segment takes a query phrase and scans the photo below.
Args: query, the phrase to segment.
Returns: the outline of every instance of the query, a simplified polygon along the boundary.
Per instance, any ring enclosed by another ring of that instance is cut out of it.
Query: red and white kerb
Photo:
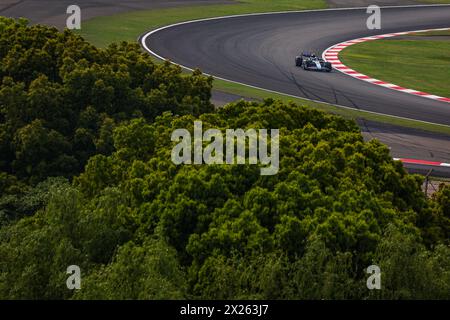
[[[450,167],[450,163],[438,162],[429,161],[412,159],[400,158],[394,158],[395,161],[401,161],[402,163],[409,164],[414,164],[430,166],[431,166]]]
[[[450,28],[443,28],[439,29],[433,29],[413,31],[393,33],[367,37],[347,41],[334,45],[323,52],[323,59],[333,64],[333,68],[343,73],[358,79],[380,86],[390,89],[426,98],[450,103],[450,98],[446,97],[443,97],[411,89],[406,88],[380,80],[372,78],[348,67],[341,62],[339,58],[339,53],[345,48],[358,43],[404,35],[418,32],[439,31],[450,30]]]

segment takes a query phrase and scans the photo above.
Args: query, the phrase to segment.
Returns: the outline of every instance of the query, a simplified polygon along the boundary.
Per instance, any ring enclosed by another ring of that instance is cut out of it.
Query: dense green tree
[[[52,176],[63,176],[70,179],[81,171],[89,158],[97,154],[109,155],[114,151],[113,129],[120,122],[142,117],[150,122],[166,110],[178,114],[198,114],[213,111],[213,106],[210,102],[212,78],[203,76],[198,70],[191,75],[184,75],[180,68],[167,63],[159,65],[153,63],[149,55],[143,53],[137,44],[126,43],[114,44],[104,49],[97,49],[69,30],[62,33],[55,29],[38,25],[28,26],[26,20],[17,20],[0,17],[0,125],[0,170],[11,175],[32,186]],[[142,141],[136,141],[135,148]]]
[[[379,266],[382,272],[382,290],[372,295],[375,297],[381,297],[385,299],[450,299],[450,274],[449,270],[450,260],[450,252],[449,247],[441,244],[437,245],[433,250],[428,250],[416,239],[414,234],[402,232],[391,226],[386,231],[385,236],[378,246],[376,256],[374,260]]]
[[[449,266],[446,229],[448,200],[448,188],[443,188],[430,200],[421,191],[421,179],[410,175],[388,155],[388,148],[376,142],[364,142],[353,122],[295,105],[268,100],[263,103],[240,102],[200,117],[205,128],[280,128],[280,169],[277,175],[261,177],[258,165],[175,165],[171,160],[171,134],[176,127],[193,131],[194,116],[165,113],[151,122],[143,118],[122,122],[112,131],[113,154],[98,154],[89,159],[83,173],[75,178],[73,186],[52,183],[45,199],[45,208],[35,215],[4,226],[0,231],[0,251],[6,258],[0,268],[3,279],[0,292],[2,297],[30,297],[119,298],[201,298],[292,299],[447,298]],[[86,286],[74,296],[61,288],[64,265],[77,264],[82,266]],[[382,269],[384,291],[374,293],[366,289],[365,281],[368,276],[364,271],[371,264],[378,264]],[[16,182],[12,176],[3,173],[1,186],[6,193]],[[81,137],[88,137],[89,120],[96,117],[88,110]],[[22,277],[12,290],[10,277]],[[36,259],[38,251],[49,260]],[[23,274],[30,270],[40,277]],[[22,250],[21,259],[13,258]]]
[[[83,288],[74,297],[78,299],[150,299],[154,300],[161,299],[186,299],[186,277],[181,268],[177,259],[176,252],[173,248],[168,247],[165,243],[159,240],[148,239],[141,245],[131,242],[124,245],[120,248],[115,256],[114,261],[94,272],[83,280]]]
[[[386,147],[375,141],[365,143],[353,123],[309,109],[268,100],[261,104],[241,102],[227,106],[215,113],[200,115],[204,128],[281,128],[280,171],[276,176],[263,177],[256,166],[243,165],[175,166],[170,159],[172,144],[169,137],[175,128],[186,128],[192,132],[194,116],[175,117],[165,114],[149,125],[137,119],[117,129],[114,135],[116,150],[111,156],[91,158],[84,173],[75,180],[82,193],[94,198],[106,188],[117,187],[129,197],[128,202],[136,214],[138,234],[152,235],[158,232],[178,253],[179,261],[187,270],[190,294],[196,297],[240,298],[372,298],[365,286],[365,268],[380,259],[378,252],[387,253],[382,259],[396,259],[382,246],[400,241],[385,234],[386,229],[397,228],[414,238],[413,244],[422,247],[426,264],[435,254],[424,246],[435,246],[446,242],[448,238],[443,232],[425,232],[436,225],[445,226],[437,217],[443,217],[447,201],[445,188],[429,201],[421,191],[421,178],[407,174],[400,164],[392,160]],[[256,278],[254,283],[240,281],[251,274],[260,275],[263,271],[257,268],[263,260],[268,262],[267,269],[279,268],[279,274],[289,275],[289,279],[273,274],[271,289],[263,289]],[[433,268],[440,268],[445,273],[449,270],[440,257]],[[395,286],[391,297],[401,297],[401,286]],[[440,245],[439,254],[445,256],[450,248]],[[415,273],[419,271],[420,260],[413,260]],[[392,273],[401,271],[387,262],[385,269],[394,268]],[[423,291],[423,297],[433,297],[432,293]],[[408,298],[419,297],[413,290]]]
[[[4,299],[45,299],[68,298],[71,294],[67,289],[65,281],[66,277],[66,270],[69,265],[75,264],[85,267],[88,262],[80,249],[76,247],[74,239],[79,237],[77,222],[80,210],[77,192],[66,183],[65,185],[58,185],[53,188],[51,199],[46,210],[31,217],[24,218],[14,224],[0,229],[0,292],[0,296]]]
[[[260,103],[240,101],[214,111],[210,100],[212,79],[196,71],[189,75],[182,74],[181,69],[168,63],[156,64],[134,44],[114,44],[105,49],[97,49],[70,31],[59,33],[56,29],[40,26],[28,26],[26,21],[0,18],[0,298],[5,299],[179,299],[183,298],[252,299],[450,299],[450,188],[443,186],[430,200],[421,192],[422,177],[407,173],[400,162],[392,160],[387,147],[376,141],[365,142],[354,122],[313,109],[269,99]],[[176,165],[171,161],[172,131],[183,128],[193,133],[195,120],[202,120],[204,129],[280,129],[280,171],[274,176],[261,176],[260,165]],[[376,263],[382,270],[382,291],[369,291],[366,286],[366,267]],[[79,265],[82,273],[82,290],[74,292],[66,288],[68,265]]]

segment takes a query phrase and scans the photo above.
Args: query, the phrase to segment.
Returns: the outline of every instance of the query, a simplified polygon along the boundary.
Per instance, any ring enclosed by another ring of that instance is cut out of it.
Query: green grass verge
[[[235,4],[195,6],[185,6],[177,8],[172,8],[160,9],[137,11],[109,16],[99,17],[83,22],[82,28],[80,33],[86,39],[97,46],[103,47],[113,42],[122,41],[134,41],[142,34],[146,31],[162,26],[183,21],[205,18],[246,13],[265,12],[296,10],[319,9],[328,7],[325,0],[241,0]]]
[[[405,36],[407,36],[443,36],[450,36],[450,30],[442,30],[440,31],[435,31],[421,32],[413,33]]]
[[[138,37],[146,31],[159,27],[183,21],[220,16],[259,12],[267,12],[291,10],[299,10],[327,8],[326,0],[242,0],[238,4],[216,5],[198,6],[140,11],[132,12],[105,17],[98,17],[84,22],[80,34],[92,43],[100,47],[104,47],[113,42],[122,41],[136,41]],[[353,119],[364,119],[435,132],[450,134],[450,127],[425,123],[418,121],[402,119],[385,115],[378,115],[362,111],[340,108],[329,104],[312,102],[304,99],[295,98],[225,81],[216,79],[214,83],[214,89],[250,98],[271,98],[294,102],[305,105]]]
[[[343,50],[341,54],[341,59],[343,63],[362,73],[381,80],[390,82],[404,87],[422,91],[450,98],[450,41],[446,40],[430,40],[402,39],[400,40],[383,40],[371,41],[351,46]]]
[[[269,98],[278,99],[285,102],[291,101],[299,104],[304,105],[324,111],[339,115],[349,119],[365,119],[373,121],[411,128],[414,128],[439,133],[450,134],[450,126],[441,125],[428,123],[414,120],[410,120],[387,115],[375,114],[366,111],[340,107],[329,104],[309,101],[305,99],[292,97],[246,86],[218,79],[214,79],[214,85],[215,89],[234,94],[246,97],[261,99]]]
[[[421,0],[420,2],[427,4],[450,4],[450,0]]]

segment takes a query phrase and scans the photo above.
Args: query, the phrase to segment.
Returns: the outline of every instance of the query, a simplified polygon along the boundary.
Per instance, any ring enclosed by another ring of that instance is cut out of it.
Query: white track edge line
[[[166,29],[182,25],[200,22],[233,18],[250,16],[283,14],[315,12],[332,11],[358,10],[367,9],[367,7],[356,7],[354,8],[333,8],[325,9],[303,10],[288,11],[268,12],[231,15],[207,18],[185,21],[172,24],[148,31],[139,37],[138,41],[147,52],[161,60],[168,60],[150,49],[146,44],[146,39],[153,34]],[[205,75],[214,77],[214,78],[228,82],[237,84],[264,91],[304,100],[336,107],[356,112],[367,113],[375,115],[391,117],[402,120],[415,121],[420,123],[450,128],[450,125],[441,124],[427,121],[387,114],[366,110],[355,109],[350,107],[302,97],[256,86],[228,79],[212,75],[213,74],[202,73]],[[448,7],[450,4],[432,4],[430,5],[414,5],[392,6],[382,6],[381,9],[402,8],[440,7]],[[173,64],[190,71],[195,71],[191,68],[171,61],[169,62]]]

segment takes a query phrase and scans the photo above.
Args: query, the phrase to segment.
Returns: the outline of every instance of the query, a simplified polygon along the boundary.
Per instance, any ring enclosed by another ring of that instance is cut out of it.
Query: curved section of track
[[[440,31],[448,31],[450,28],[444,28],[440,29],[436,29],[420,30],[405,32],[393,33],[362,38],[351,40],[337,44],[325,50],[322,55],[323,59],[332,63],[333,63],[334,69],[339,71],[345,74],[369,83],[405,93],[423,97],[424,98],[450,103],[450,98],[446,97],[443,97],[409,88],[405,88],[398,85],[386,82],[382,80],[376,79],[361,73],[343,64],[339,57],[341,51],[353,45],[364,42],[390,38],[398,36],[421,32]]]
[[[390,7],[382,8],[382,30],[367,31],[366,24],[367,14],[365,8],[246,15],[202,20],[174,25],[148,33],[141,38],[142,45],[153,54],[189,68],[200,68],[203,72],[221,78],[286,94],[353,108],[446,125],[450,125],[450,105],[444,102],[429,100],[376,86],[348,76],[339,72],[325,73],[305,71],[294,66],[294,58],[302,49],[320,52],[339,42],[380,34],[402,32],[412,30],[446,28],[450,27],[450,6],[420,6],[418,7]]]

